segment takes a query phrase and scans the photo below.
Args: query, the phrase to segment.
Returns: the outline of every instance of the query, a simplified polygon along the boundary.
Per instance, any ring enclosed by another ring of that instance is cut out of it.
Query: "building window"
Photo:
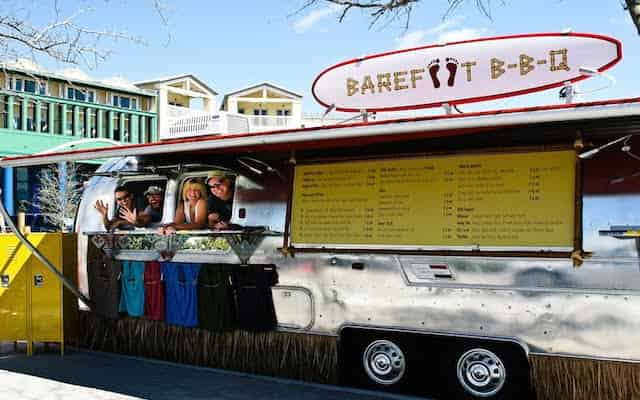
[[[37,86],[35,81],[33,80],[24,80],[24,90],[25,92],[34,93],[35,95]]]
[[[73,109],[70,107],[66,109],[66,119],[65,134],[69,135],[73,134],[74,119],[73,116]]]
[[[41,116],[40,127],[40,132],[48,132],[49,128],[49,103],[45,102],[41,102],[43,103],[40,103]]]
[[[120,113],[115,113],[112,121],[113,125],[113,140],[119,141],[121,140],[120,121]]]
[[[118,107],[129,109],[136,110],[138,109],[137,102],[137,98],[119,95],[112,95],[112,105]]]
[[[35,124],[36,116],[35,118],[36,110],[36,105],[34,101],[29,101],[28,99],[27,104],[27,121],[26,119],[27,127],[26,125],[27,130],[31,131],[35,131]]]
[[[151,133],[152,129],[151,125],[153,120],[151,117],[147,117],[141,116],[143,117],[140,117],[141,124],[140,131],[141,141],[144,143],[150,143],[152,142],[152,138]],[[144,127],[142,122],[142,121],[144,120]]]
[[[21,129],[22,127],[22,101],[16,101],[14,102],[13,111],[13,124],[12,128],[15,129]]]
[[[4,129],[8,128],[8,96],[2,95],[0,95],[0,128]]]
[[[131,119],[129,114],[125,114],[124,117],[124,130],[122,140],[129,143],[132,142],[131,131]]]
[[[256,116],[266,116],[267,114],[267,110],[265,109],[254,109],[253,111],[253,115]]]
[[[15,193],[16,194],[15,198],[17,206],[24,201],[30,201],[31,199],[29,191],[29,172],[28,168],[24,167],[19,167],[21,168],[16,168],[15,173],[16,182]]]
[[[86,126],[86,112],[83,106],[78,111],[78,119],[79,127],[78,125],[79,135],[82,137],[87,137]]]
[[[53,133],[58,135],[62,134],[63,130],[61,122],[62,120],[61,113],[63,105],[61,104],[53,103],[52,106],[54,109],[54,118],[51,122],[53,125]]]
[[[69,87],[67,89],[67,98],[73,100],[94,103],[95,99],[95,92],[90,90],[84,89],[80,89]]]
[[[97,114],[98,110],[87,110],[88,117],[89,121],[88,123],[89,129],[89,137],[94,138],[98,137],[97,136]]]
[[[32,79],[18,78],[10,77],[7,84],[8,89],[23,92],[37,94],[45,95],[47,90],[47,84],[44,82],[40,82]]]

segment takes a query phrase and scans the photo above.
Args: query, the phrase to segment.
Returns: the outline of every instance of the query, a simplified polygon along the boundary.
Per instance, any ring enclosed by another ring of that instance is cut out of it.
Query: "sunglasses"
[[[208,184],[209,188],[217,188],[221,187],[224,183],[225,181],[223,180],[221,180],[216,182],[210,183]]]

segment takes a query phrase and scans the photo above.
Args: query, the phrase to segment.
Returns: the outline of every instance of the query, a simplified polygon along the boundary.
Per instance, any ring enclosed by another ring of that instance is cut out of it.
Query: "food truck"
[[[634,398],[640,396],[636,383],[640,356],[640,218],[636,209],[640,197],[640,97],[614,100],[359,122],[293,130],[194,137],[144,144],[5,158],[0,166],[21,166],[91,159],[109,159],[86,184],[77,217],[79,291],[93,301],[91,315],[109,307],[103,281],[125,274],[117,265],[162,263],[164,269],[206,264],[223,278],[202,287],[226,286],[236,321],[214,333],[200,325],[166,328],[169,323],[115,315],[84,326],[94,348],[146,355],[174,346],[169,359],[265,373],[264,365],[304,364],[298,378],[446,399],[477,398]],[[342,111],[390,111],[445,104],[447,110],[465,103],[552,88],[566,88],[585,77],[588,67],[601,73],[621,60],[621,44],[614,39],[589,34],[542,34],[487,39],[376,55],[345,62],[324,71],[314,83],[313,94],[323,104]],[[163,236],[156,229],[173,222],[185,182],[196,179],[206,183],[212,172],[233,182],[232,218],[225,229],[180,230]],[[149,185],[163,189],[162,221],[152,226],[107,232],[94,206],[97,200],[114,205],[116,188],[124,185],[140,196]],[[280,339],[278,349],[261,352]],[[288,335],[285,340],[263,335]]]

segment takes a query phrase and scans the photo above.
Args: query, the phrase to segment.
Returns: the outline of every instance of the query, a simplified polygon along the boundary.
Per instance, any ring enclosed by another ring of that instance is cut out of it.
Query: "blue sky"
[[[264,81],[268,81],[304,95],[303,112],[322,112],[310,93],[311,84],[316,75],[329,65],[358,56],[437,42],[510,34],[542,32],[557,32],[569,27],[576,32],[589,32],[613,36],[623,42],[623,60],[609,72],[618,80],[614,87],[588,96],[584,100],[638,96],[638,74],[640,70],[640,37],[619,0],[585,0],[580,2],[568,0],[507,1],[503,6],[494,0],[491,20],[480,13],[471,1],[443,20],[443,16],[448,4],[446,0],[424,0],[415,8],[409,29],[404,32],[401,20],[369,29],[369,17],[357,10],[350,13],[342,24],[338,23],[339,11],[324,5],[296,12],[304,0],[271,0],[229,1],[165,0],[170,26],[164,27],[150,5],[151,1],[111,0],[106,2],[89,2],[97,5],[94,12],[86,16],[85,23],[126,31],[145,38],[150,45],[140,46],[123,41],[109,45],[114,51],[109,60],[87,74],[96,78],[119,76],[135,81],[186,73],[193,73],[221,94]],[[463,106],[464,111],[558,103],[557,90],[489,103]],[[584,90],[600,86],[604,82],[595,78],[579,85]],[[46,64],[54,70],[64,66]],[[48,12],[43,6],[38,12]]]

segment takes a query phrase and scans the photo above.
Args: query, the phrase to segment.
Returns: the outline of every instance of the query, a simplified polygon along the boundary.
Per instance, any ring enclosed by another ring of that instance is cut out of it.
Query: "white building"
[[[217,113],[217,103],[216,98],[218,93],[192,74],[186,74],[138,82],[134,84],[139,88],[153,90],[157,92],[158,100],[158,115],[160,116],[158,125],[159,136],[161,139],[170,137],[169,132],[171,126],[175,124],[178,120],[194,117],[208,116]]]
[[[221,109],[230,113],[236,113],[248,115],[252,131],[272,130],[292,128],[299,128],[302,124],[302,95],[267,82],[244,88],[225,95],[221,105]]]

